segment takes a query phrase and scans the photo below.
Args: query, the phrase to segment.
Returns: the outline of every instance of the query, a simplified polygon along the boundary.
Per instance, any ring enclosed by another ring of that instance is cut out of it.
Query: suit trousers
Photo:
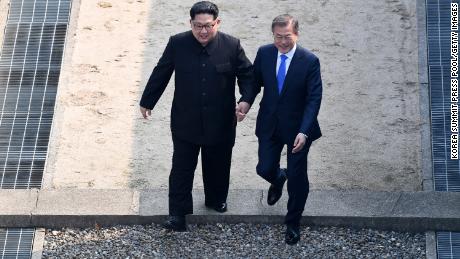
[[[308,154],[312,141],[308,140],[302,149],[302,150],[296,153],[292,154],[293,143],[287,143],[276,133],[270,139],[263,139],[259,138],[259,147],[258,151],[259,161],[256,169],[258,174],[263,178],[272,184],[278,185],[281,181],[282,178],[280,172],[280,158],[283,147],[287,144],[287,188],[289,197],[287,207],[288,212],[285,218],[285,224],[298,226],[305,206],[309,191],[309,184],[307,172],[307,160]]]
[[[169,178],[169,215],[180,216],[193,213],[193,203],[192,194],[194,174],[197,164],[198,156],[201,149],[202,167],[202,172],[205,196],[205,204],[210,205],[226,202],[229,186],[229,180],[233,143],[228,143],[212,145],[199,145],[173,136],[173,144],[174,148],[172,162],[172,167]]]

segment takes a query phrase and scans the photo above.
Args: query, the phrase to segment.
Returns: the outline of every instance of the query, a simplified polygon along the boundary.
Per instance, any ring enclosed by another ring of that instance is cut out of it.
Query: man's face
[[[290,51],[294,46],[297,41],[298,37],[298,35],[293,31],[293,27],[292,24],[283,27],[277,26],[276,25],[273,29],[274,43],[277,48],[279,52],[284,54]]]
[[[205,47],[216,35],[220,24],[220,20],[218,17],[215,21],[213,15],[209,14],[197,14],[193,20],[190,20],[193,36]]]

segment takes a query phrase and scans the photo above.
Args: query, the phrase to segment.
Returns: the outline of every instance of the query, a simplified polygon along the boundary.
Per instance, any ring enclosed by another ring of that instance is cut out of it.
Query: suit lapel
[[[282,92],[281,90],[280,96],[284,96],[282,95],[287,91],[285,90],[289,87],[291,80],[295,79],[293,78],[294,70],[299,67],[298,66],[299,61],[301,58],[299,55],[299,45],[297,45],[297,48],[290,63],[283,85]],[[276,60],[275,63],[276,65]]]
[[[272,81],[270,85],[274,85],[274,89],[273,90],[278,94],[276,71],[277,60],[278,52],[277,48],[273,45],[273,47],[269,56],[270,57],[268,61],[269,67],[269,72],[272,76],[270,77]]]

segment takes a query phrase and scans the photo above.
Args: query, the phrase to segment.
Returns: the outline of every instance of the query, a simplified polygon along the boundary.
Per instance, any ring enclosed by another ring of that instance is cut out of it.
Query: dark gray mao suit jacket
[[[237,78],[241,97],[240,101],[251,101],[248,96],[254,83],[253,76],[253,68],[244,51],[238,39],[219,31],[213,40],[204,48],[195,38],[190,30],[171,37],[163,54],[148,81],[140,102],[141,106],[149,109],[153,108],[166,88],[172,74],[175,70],[175,86],[173,102],[171,112],[171,128],[173,136],[182,139],[201,145],[212,145],[224,142],[234,143],[236,122],[235,117],[235,84]]]

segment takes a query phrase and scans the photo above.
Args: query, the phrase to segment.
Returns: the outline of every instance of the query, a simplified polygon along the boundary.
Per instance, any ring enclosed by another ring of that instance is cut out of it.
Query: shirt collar
[[[218,43],[220,32],[217,32],[217,33],[214,39],[211,40],[207,45],[203,47],[195,38],[192,34],[192,36],[194,40],[197,44],[197,46],[200,46],[196,49],[200,52],[204,52],[208,54],[208,55],[212,55],[216,50],[218,46]]]
[[[288,59],[292,60],[293,57],[296,50],[296,43],[293,48],[288,52],[283,55],[285,55],[289,58]],[[280,58],[280,56],[284,53],[282,53],[278,51],[278,58]]]

